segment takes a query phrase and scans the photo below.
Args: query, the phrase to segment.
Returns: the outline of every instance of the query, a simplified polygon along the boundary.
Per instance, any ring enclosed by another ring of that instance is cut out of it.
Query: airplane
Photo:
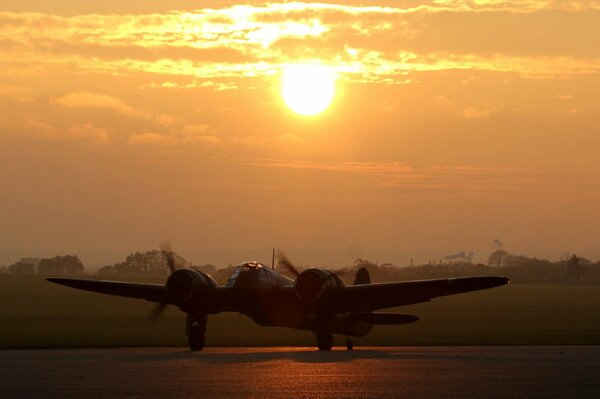
[[[50,282],[83,290],[118,296],[143,299],[158,303],[149,317],[156,322],[168,304],[174,305],[187,314],[185,330],[190,350],[199,351],[204,348],[208,315],[224,312],[233,312],[245,315],[261,326],[278,326],[313,331],[318,349],[322,351],[331,351],[333,344],[333,334],[347,336],[346,347],[351,351],[354,345],[351,337],[362,337],[367,335],[374,325],[397,325],[419,321],[419,317],[414,315],[374,312],[381,309],[426,302],[437,297],[502,286],[510,281],[507,277],[487,276],[380,283],[372,283],[367,269],[363,267],[357,271],[353,285],[348,285],[334,272],[318,268],[308,268],[300,272],[282,252],[278,253],[279,265],[295,276],[295,280],[256,261],[249,261],[237,266],[225,285],[221,286],[207,273],[186,268],[176,269],[174,253],[169,250],[162,250],[170,272],[165,284],[154,284],[70,278],[47,278]]]

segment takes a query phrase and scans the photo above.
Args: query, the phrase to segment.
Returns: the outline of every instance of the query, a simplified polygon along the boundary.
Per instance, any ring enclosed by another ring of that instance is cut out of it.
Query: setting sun
[[[328,68],[317,65],[294,65],[286,68],[283,74],[282,83],[282,94],[285,104],[293,111],[298,114],[306,116],[316,115],[324,111],[331,103],[334,97],[335,91],[335,76]]]

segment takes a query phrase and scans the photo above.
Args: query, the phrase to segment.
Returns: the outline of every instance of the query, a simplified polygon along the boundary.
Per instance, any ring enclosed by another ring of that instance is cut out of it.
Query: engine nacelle
[[[298,297],[307,301],[315,301],[321,297],[328,290],[346,286],[343,280],[333,272],[327,270],[315,268],[310,268],[301,272],[296,280],[294,289]]]
[[[217,286],[217,282],[209,275],[201,272],[189,269],[179,269],[171,273],[167,280],[166,285],[167,297],[171,303],[181,306],[199,300],[205,299],[209,290]]]

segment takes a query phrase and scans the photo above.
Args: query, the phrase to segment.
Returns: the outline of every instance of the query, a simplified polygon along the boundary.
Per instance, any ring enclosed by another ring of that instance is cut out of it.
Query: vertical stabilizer
[[[371,282],[370,276],[368,271],[364,266],[357,271],[355,279],[352,285],[368,284],[372,283]]]

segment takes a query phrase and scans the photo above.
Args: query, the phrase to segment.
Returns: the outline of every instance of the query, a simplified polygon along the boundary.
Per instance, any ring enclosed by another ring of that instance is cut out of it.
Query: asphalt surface
[[[329,352],[319,352],[312,348],[274,347],[266,348],[208,348],[201,352],[191,352],[184,348],[51,349],[45,350],[0,350],[0,398],[288,398],[576,398],[600,398],[600,346],[560,346],[555,347],[382,347],[358,348],[351,352],[340,349]]]

